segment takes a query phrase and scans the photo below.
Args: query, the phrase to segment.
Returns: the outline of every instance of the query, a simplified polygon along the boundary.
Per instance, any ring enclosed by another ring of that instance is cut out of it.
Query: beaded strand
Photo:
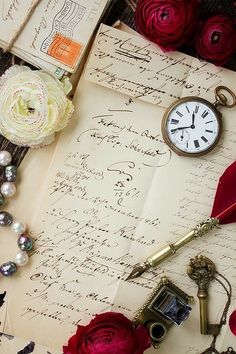
[[[16,166],[11,164],[12,158],[11,154],[7,151],[0,151],[0,166],[4,167],[4,182],[1,186],[0,191],[1,189],[0,202],[0,206],[3,206],[5,203],[5,198],[11,197],[15,194],[16,190],[15,184],[13,182],[17,181],[16,180],[17,174],[17,170]]]
[[[25,266],[28,262],[29,258],[28,253],[32,250],[33,246],[33,242],[31,237],[26,233],[26,226],[24,223],[17,221],[13,221],[13,216],[9,213],[5,211],[0,211],[0,226],[4,227],[7,226],[11,226],[11,230],[18,235],[17,244],[20,250],[15,255],[14,261],[9,261],[0,265],[0,275],[8,277],[16,273],[18,267]],[[5,203],[5,198],[12,197],[16,191],[15,183],[17,175],[17,167],[11,164],[12,158],[11,154],[7,151],[0,151],[0,166],[4,167],[4,181],[0,188],[1,193],[0,196],[0,206],[3,206]]]
[[[17,272],[17,267],[25,266],[28,262],[29,258],[28,253],[32,250],[33,246],[33,242],[31,237],[26,233],[26,225],[18,221],[14,221],[16,222],[12,222],[11,227],[12,231],[16,233],[18,236],[17,244],[20,250],[16,253],[14,260],[15,261],[9,261],[0,265],[0,274],[3,276],[8,277],[12,275]],[[9,214],[11,216],[12,220],[13,220],[12,216]]]

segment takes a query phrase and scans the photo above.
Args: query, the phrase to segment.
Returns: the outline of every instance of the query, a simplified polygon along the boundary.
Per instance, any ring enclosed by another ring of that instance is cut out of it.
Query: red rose
[[[87,326],[78,326],[76,334],[69,339],[68,346],[63,347],[63,353],[66,354],[142,354],[151,344],[150,338],[147,331],[144,326],[134,327],[131,321],[121,314],[112,312],[108,312],[106,313],[97,315]]]
[[[229,324],[231,332],[235,335],[236,335],[236,311],[234,311],[230,316],[229,320]]]
[[[137,27],[139,32],[153,42],[157,44],[165,51],[175,50],[182,45],[187,42],[192,35],[197,24],[199,3],[198,0],[139,0],[137,6],[135,16]]]
[[[196,48],[198,53],[203,59],[211,62],[217,65],[224,65],[231,57],[235,50],[236,30],[234,21],[229,15],[221,14],[219,15],[215,15],[209,18],[201,25],[200,30],[196,40]]]

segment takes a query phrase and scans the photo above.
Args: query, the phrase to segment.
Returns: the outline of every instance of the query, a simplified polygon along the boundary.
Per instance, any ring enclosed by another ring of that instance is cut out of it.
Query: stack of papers
[[[35,66],[53,73],[60,77],[66,72],[74,73],[80,63],[87,46],[96,27],[107,8],[112,0],[41,0],[12,47],[11,52],[19,57]],[[1,30],[0,35],[0,45],[3,49],[7,48],[9,44],[24,22],[35,3],[35,0],[14,0],[4,1],[0,9],[0,26]]]

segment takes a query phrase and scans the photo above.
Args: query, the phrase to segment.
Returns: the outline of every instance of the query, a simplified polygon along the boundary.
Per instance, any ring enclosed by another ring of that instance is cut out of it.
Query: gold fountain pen
[[[211,217],[204,221],[200,223],[191,231],[180,239],[174,243],[169,244],[160,250],[148,257],[144,262],[140,263],[135,266],[130,274],[125,280],[130,280],[138,277],[151,268],[154,268],[162,262],[171,256],[175,254],[177,250],[181,248],[189,242],[206,234],[219,224],[219,219]]]

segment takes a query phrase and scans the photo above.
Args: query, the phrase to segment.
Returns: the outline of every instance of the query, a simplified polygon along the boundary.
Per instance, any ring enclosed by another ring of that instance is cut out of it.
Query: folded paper
[[[82,58],[91,37],[100,19],[110,2],[110,0],[59,0],[55,1],[49,0],[41,0],[27,23],[15,41],[11,50],[16,55],[38,67],[42,68],[55,74],[59,77],[66,71],[70,72],[74,72],[77,68]],[[0,46],[6,49],[24,21],[27,14],[34,4],[33,0],[16,0],[4,1],[0,9],[0,25],[1,29],[0,38]]]
[[[184,158],[173,154],[164,143],[161,134],[161,118],[166,108],[118,92],[88,81],[82,78],[77,88],[74,99],[75,113],[73,121],[62,133],[50,161],[31,154],[30,165],[33,174],[26,177],[30,188],[22,189],[14,213],[25,220],[31,229],[36,245],[29,267],[11,282],[4,279],[1,283],[2,288],[7,291],[6,300],[0,311],[1,330],[7,333],[18,335],[59,350],[74,332],[77,324],[86,325],[95,314],[111,310],[120,312],[131,319],[163,275],[169,274],[176,285],[194,295],[194,286],[185,273],[189,258],[203,251],[209,257],[213,254],[222,272],[230,279],[235,277],[235,234],[233,225],[225,225],[211,236],[189,246],[180,254],[154,271],[150,271],[138,279],[128,282],[124,281],[135,264],[165,244],[176,239],[208,215],[219,177],[225,169],[235,158],[235,140],[236,123],[233,110],[225,111],[225,127],[219,148],[204,158],[194,159]],[[211,340],[200,335],[198,325],[199,316],[197,304],[192,310],[188,321],[180,327],[173,327],[158,351],[162,354],[170,354],[175,347],[175,354],[197,353],[207,347]],[[198,87],[199,95],[213,97],[214,85],[219,85],[219,81],[230,87],[234,85],[236,74],[229,71],[216,72],[212,65],[198,61],[198,68],[191,79],[194,85]],[[225,302],[225,297],[216,286],[210,314],[213,322]],[[1,238],[0,256],[2,260],[9,254],[10,242],[14,250],[14,240],[4,234]],[[189,65],[194,59],[178,53],[174,71],[180,73],[184,64]],[[117,42],[134,36],[106,27],[116,38]],[[120,56],[121,71],[116,61],[114,76],[122,74],[124,56]],[[140,83],[140,72],[133,67],[132,81]],[[162,58],[155,47],[156,67],[162,67]],[[149,44],[143,39],[137,37],[135,44],[142,48]],[[92,72],[89,62],[86,69],[86,78]],[[163,101],[170,103],[169,89]],[[221,337],[223,350],[226,346],[223,332]],[[147,353],[156,353],[155,349],[148,349]],[[186,88],[178,90],[185,94]]]

